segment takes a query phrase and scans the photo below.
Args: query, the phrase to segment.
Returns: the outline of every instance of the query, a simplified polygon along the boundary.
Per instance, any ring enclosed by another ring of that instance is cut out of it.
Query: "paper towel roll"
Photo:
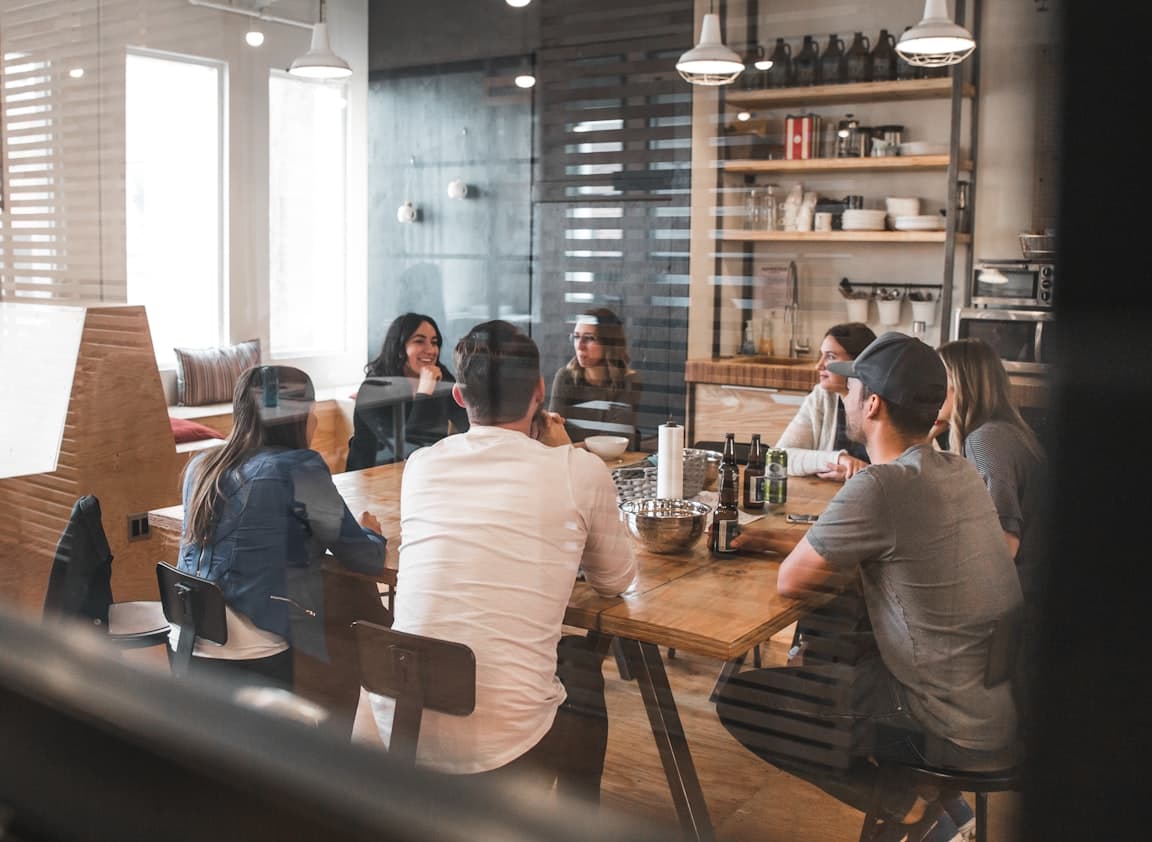
[[[659,426],[657,477],[657,499],[678,499],[683,496],[684,428],[674,423],[667,423]]]

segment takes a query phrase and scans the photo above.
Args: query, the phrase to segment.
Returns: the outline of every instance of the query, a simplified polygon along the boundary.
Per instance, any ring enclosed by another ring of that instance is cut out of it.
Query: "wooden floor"
[[[863,816],[812,785],[773,768],[743,747],[721,726],[708,699],[719,671],[720,662],[679,652],[665,663],[717,835],[720,840],[756,840],[760,842],[836,842],[858,839]],[[636,683],[621,680],[611,657],[605,667],[610,726],[609,745],[602,791],[604,804],[634,816],[661,823],[675,823],[675,813]],[[1016,794],[993,795],[990,799],[989,842],[1015,842],[1021,835],[1015,831],[1018,801]],[[766,665],[784,663],[785,644],[774,641],[763,650]]]
[[[736,842],[853,842],[858,839],[863,815],[808,783],[777,770],[745,749],[720,725],[709,698],[721,664],[708,658],[678,652],[673,659],[664,659],[718,840]],[[622,681],[611,656],[604,661],[610,732],[601,800],[605,806],[656,824],[675,826],[676,815],[636,682]],[[1018,794],[993,794],[990,799],[989,842],[1018,842],[1022,835],[1016,831]],[[790,633],[783,633],[763,649],[764,665],[782,665]],[[140,665],[167,671],[161,650],[154,648],[126,653],[129,659]]]

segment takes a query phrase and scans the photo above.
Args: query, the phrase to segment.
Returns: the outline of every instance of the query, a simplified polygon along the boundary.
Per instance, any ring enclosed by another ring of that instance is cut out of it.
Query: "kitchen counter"
[[[689,384],[697,383],[783,389],[808,392],[816,383],[815,358],[794,359],[754,355],[687,360],[685,370],[685,382]],[[1049,406],[1049,389],[1046,377],[1031,375],[1010,375],[1011,396],[1017,407],[1044,409]]]
[[[685,383],[708,383],[712,384],[809,391],[817,382],[815,367],[817,361],[814,357],[797,359],[757,355],[746,356],[723,357],[711,359],[689,359],[685,364]]]

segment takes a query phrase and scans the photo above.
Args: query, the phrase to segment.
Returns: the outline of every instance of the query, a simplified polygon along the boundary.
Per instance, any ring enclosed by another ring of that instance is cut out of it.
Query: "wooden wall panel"
[[[6,515],[0,528],[0,545],[7,548],[0,563],[0,598],[37,611],[41,607],[56,544],[76,499],[88,493],[100,498],[104,525],[113,553],[113,593],[116,600],[156,599],[155,564],[162,557],[158,541],[150,538],[128,541],[128,516],[179,502],[177,456],[145,311],[141,306],[100,306],[87,309],[57,471],[0,481],[0,502]]]

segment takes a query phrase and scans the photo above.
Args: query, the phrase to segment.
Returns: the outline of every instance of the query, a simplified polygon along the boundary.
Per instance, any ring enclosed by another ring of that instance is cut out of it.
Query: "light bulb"
[[[531,0],[504,0],[508,5],[517,8],[521,8],[526,6],[530,4]]]
[[[534,75],[528,74],[524,74],[520,75],[517,75],[514,80],[516,86],[526,89],[531,88],[536,84],[536,79]]]
[[[68,71],[69,78],[78,79],[82,78],[85,74],[85,70],[81,67],[74,67]]]
[[[751,113],[746,111],[740,111],[736,116],[737,120],[742,121],[748,121],[751,117]]]
[[[254,47],[259,47],[264,43],[265,37],[264,33],[257,29],[250,29],[245,35],[245,40],[248,45]]]

